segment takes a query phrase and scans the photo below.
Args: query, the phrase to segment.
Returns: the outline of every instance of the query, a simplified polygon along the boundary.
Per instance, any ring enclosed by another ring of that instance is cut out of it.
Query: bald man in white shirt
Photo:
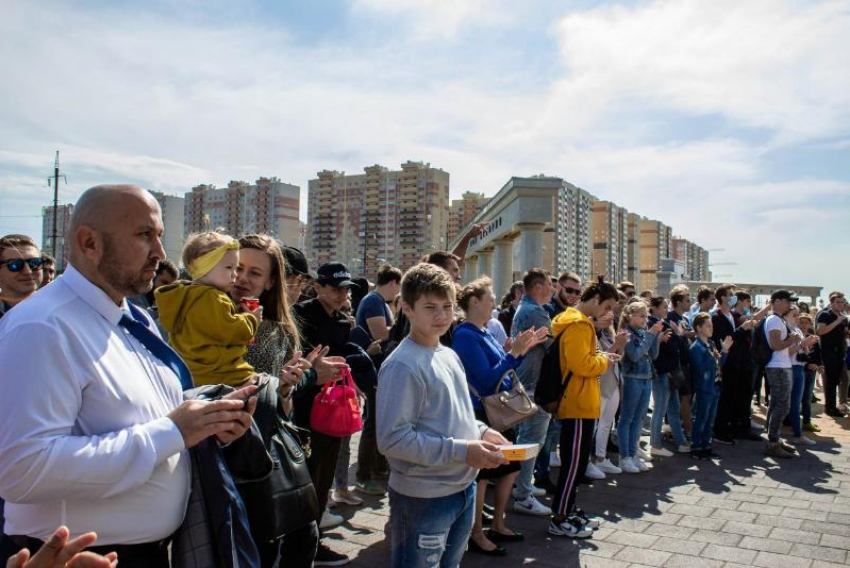
[[[58,525],[66,525],[74,536],[93,530],[98,536],[98,549],[119,551],[120,566],[168,567],[167,541],[183,521],[190,489],[191,471],[187,450],[213,434],[225,445],[241,436],[249,426],[253,403],[246,408],[241,399],[256,389],[252,386],[233,394],[241,400],[184,401],[178,373],[127,330],[125,316],[148,318],[130,312],[126,299],[149,291],[159,261],[166,257],[160,240],[163,230],[160,207],[150,193],[135,186],[98,186],[87,190],[77,203],[71,222],[69,265],[62,277],[0,320],[0,496],[7,501],[3,548],[7,555],[16,551],[8,545],[27,546],[49,539]],[[149,318],[141,323],[157,333]]]

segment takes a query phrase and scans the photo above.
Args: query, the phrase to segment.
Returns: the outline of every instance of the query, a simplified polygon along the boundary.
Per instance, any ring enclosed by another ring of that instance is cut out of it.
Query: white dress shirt
[[[98,532],[98,544],[135,544],[165,539],[181,525],[190,489],[191,465],[181,434],[167,414],[184,401],[177,376],[117,323],[128,310],[125,300],[119,307],[104,293],[70,265],[60,278],[21,304],[0,321],[0,496],[7,501],[4,533],[47,539],[59,525],[66,524],[74,536],[89,531]]]

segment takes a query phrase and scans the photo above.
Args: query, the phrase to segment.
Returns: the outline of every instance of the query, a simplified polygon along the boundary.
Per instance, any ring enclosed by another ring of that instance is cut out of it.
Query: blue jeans
[[[620,458],[634,457],[637,451],[644,418],[648,408],[651,392],[651,379],[634,379],[626,377],[623,381],[623,394],[620,406],[620,416],[617,429]]]
[[[712,442],[712,429],[716,416],[721,387],[720,383],[716,383],[708,389],[700,388],[696,391],[693,405],[694,411],[692,437],[692,450],[710,449]]]
[[[669,381],[669,374],[659,374],[652,382],[651,388],[652,392],[653,410],[650,428],[650,443],[652,447],[660,448],[663,446],[662,437],[663,419],[667,412],[670,398]]]
[[[534,479],[544,479],[549,477],[550,473],[550,452],[555,451],[560,440],[561,428],[561,421],[552,416],[547,432],[544,444],[535,461],[534,474]]]
[[[516,444],[543,444],[545,441],[551,417],[551,415],[540,409],[537,413],[515,426],[516,438]],[[526,460],[521,463],[521,470],[519,475],[516,480],[516,499],[523,500],[530,496],[533,489],[533,476],[535,460]]]
[[[475,505],[475,483],[471,483],[467,488],[457,493],[445,497],[435,498],[418,498],[402,495],[389,488],[390,506],[391,567],[396,568],[457,568],[463,556],[473,525]]]
[[[788,414],[794,436],[799,438],[802,434],[801,421],[801,408],[805,387],[806,378],[805,375],[805,367],[801,365],[794,365],[792,368],[793,378],[790,409]]]
[[[805,369],[805,382],[802,403],[802,415],[804,424],[808,424],[811,422],[812,414],[812,399],[814,387],[816,380],[816,371],[812,369]]]
[[[683,430],[680,411],[680,397],[679,390],[670,390],[667,411],[667,421],[670,426],[672,435],[676,444],[681,445],[688,444]]]

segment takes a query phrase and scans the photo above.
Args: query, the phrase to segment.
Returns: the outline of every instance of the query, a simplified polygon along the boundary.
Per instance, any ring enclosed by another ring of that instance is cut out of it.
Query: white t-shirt
[[[765,333],[769,343],[770,335],[771,330],[779,330],[781,339],[784,340],[788,337],[788,329],[784,319],[772,313],[767,319],[765,323]],[[773,351],[771,360],[766,364],[766,368],[792,368],[792,363],[788,348],[778,351]]]

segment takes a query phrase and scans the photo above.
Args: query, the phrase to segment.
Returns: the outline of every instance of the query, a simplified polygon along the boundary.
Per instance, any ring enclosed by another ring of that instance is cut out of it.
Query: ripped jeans
[[[402,495],[390,488],[390,526],[391,568],[457,568],[463,556],[473,524],[475,497],[475,483],[471,483],[465,490],[445,497],[433,498],[419,498]]]

